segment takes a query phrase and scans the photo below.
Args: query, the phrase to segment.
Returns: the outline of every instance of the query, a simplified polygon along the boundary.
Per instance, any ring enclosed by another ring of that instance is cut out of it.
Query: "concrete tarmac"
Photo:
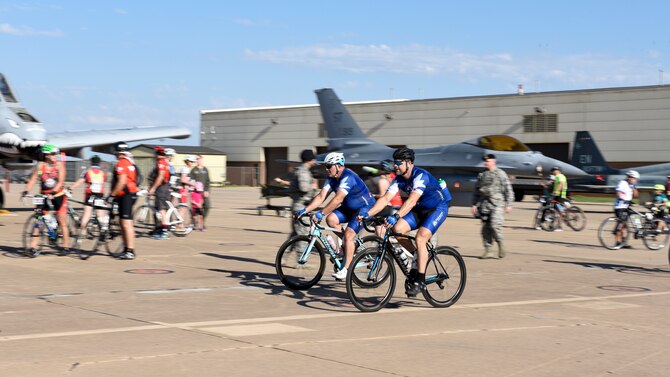
[[[599,245],[596,232],[601,221],[610,214],[610,205],[579,205],[587,211],[588,223],[584,231],[543,232],[531,228],[536,202],[517,203],[505,222],[508,256],[501,260],[481,260],[480,223],[469,216],[469,208],[454,208],[438,233],[440,243],[457,247],[467,264],[467,284],[462,299],[450,308],[434,309],[421,298],[407,299],[400,284],[389,306],[376,313],[360,313],[348,300],[344,283],[333,281],[328,268],[322,281],[309,291],[293,291],[284,287],[275,275],[274,254],[289,232],[289,220],[267,210],[259,217],[257,207],[265,204],[257,188],[215,188],[206,232],[166,240],[138,239],[136,261],[122,261],[98,254],[85,261],[48,253],[31,260],[20,255],[22,226],[31,211],[17,202],[22,186],[15,185],[7,196],[8,215],[0,215],[0,376],[162,376],[423,376],[431,374],[464,376],[667,376],[670,371],[670,322],[670,271],[667,247],[659,251],[648,251],[639,240],[632,241],[633,249],[609,251]],[[287,198],[272,204],[288,204]]]

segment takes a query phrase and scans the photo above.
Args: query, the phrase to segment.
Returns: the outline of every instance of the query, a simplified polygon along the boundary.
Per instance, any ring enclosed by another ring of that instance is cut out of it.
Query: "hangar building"
[[[670,85],[610,88],[465,97],[415,100],[394,100],[344,103],[368,137],[391,146],[406,146],[418,148],[457,143],[480,136],[492,134],[509,134],[548,156],[569,162],[576,131],[589,131],[608,162],[614,167],[626,167],[670,161]],[[236,184],[262,184],[286,173],[289,165],[275,160],[297,160],[301,149],[312,148],[319,153],[325,152],[327,144],[324,124],[317,104],[308,105],[208,110],[201,110],[201,146],[221,150],[227,154],[228,177],[236,177]]]

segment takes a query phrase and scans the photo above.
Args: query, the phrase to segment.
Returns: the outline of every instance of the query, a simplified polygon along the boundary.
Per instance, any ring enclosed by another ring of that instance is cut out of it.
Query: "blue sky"
[[[625,2],[621,1],[383,1],[175,1],[60,1],[0,1],[0,72],[5,74],[21,101],[51,131],[155,125],[172,125],[192,128],[195,137],[179,143],[198,145],[199,110],[317,103],[313,90],[331,86],[345,102],[401,98],[412,99],[514,93],[518,84],[524,84],[526,92],[643,85],[670,84],[670,36],[667,19],[670,14],[670,1]]]

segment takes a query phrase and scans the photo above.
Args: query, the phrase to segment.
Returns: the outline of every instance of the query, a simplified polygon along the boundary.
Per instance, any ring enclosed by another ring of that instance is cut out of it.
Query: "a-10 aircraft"
[[[609,166],[596,144],[594,139],[588,131],[578,131],[575,136],[575,140],[572,155],[571,163],[590,174],[589,176],[570,182],[570,188],[574,191],[599,192],[613,193],[618,182],[625,178],[626,171],[631,170],[635,170],[640,173],[640,178],[637,182],[637,187],[652,187],[656,184],[665,184],[666,177],[670,176],[670,163],[664,163],[633,167],[626,169],[616,169]]]
[[[554,166],[558,166],[568,178],[582,177],[588,175],[584,171],[561,161],[545,156],[541,152],[532,151],[520,141],[507,135],[490,135],[476,138],[457,144],[415,149],[416,158],[415,164],[428,170],[437,178],[444,178],[453,197],[451,205],[460,206],[470,206],[476,182],[477,174],[485,169],[482,159],[483,154],[493,153],[496,157],[497,166],[501,168],[510,176],[516,200],[521,201],[525,194],[534,194],[542,191],[541,184]],[[326,88],[315,91],[320,105],[320,109],[326,126],[329,151],[339,151],[344,153],[347,167],[379,164],[383,159],[391,159],[394,149],[370,139],[364,133],[332,89]],[[317,160],[323,161],[325,154],[317,156]]]
[[[120,141],[134,141],[165,138],[188,138],[191,134],[189,129],[182,127],[140,127],[117,129],[77,131],[69,131],[47,134],[47,130],[43,126],[18,100],[4,76],[0,73],[0,163],[9,170],[16,170],[31,169],[40,155],[40,147],[47,143],[54,144],[69,156],[78,156],[84,147],[91,147],[93,151],[104,153],[110,153],[113,145]],[[0,209],[4,203],[4,194],[0,189]]]

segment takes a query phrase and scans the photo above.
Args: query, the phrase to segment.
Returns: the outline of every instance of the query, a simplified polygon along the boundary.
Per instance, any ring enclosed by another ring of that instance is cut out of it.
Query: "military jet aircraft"
[[[21,104],[4,76],[0,73],[0,163],[9,170],[18,170],[31,169],[35,164],[34,160],[39,159],[40,147],[48,142],[54,144],[69,156],[78,156],[84,147],[91,147],[95,152],[110,153],[113,145],[120,141],[134,141],[164,138],[188,138],[191,133],[189,129],[181,127],[139,127],[119,129],[76,131],[68,131],[48,134],[42,124]],[[0,189],[0,209],[4,203],[4,194]]]
[[[616,169],[609,166],[596,144],[593,138],[588,131],[579,131],[576,132],[571,161],[572,165],[580,168],[590,174],[589,176],[570,182],[571,190],[577,191],[609,193],[613,193],[618,182],[625,178],[626,171],[631,170],[637,170],[640,174],[640,178],[637,183],[638,187],[652,187],[656,184],[665,184],[666,177],[670,175],[670,163],[664,163],[651,165],[639,166],[626,169]]]
[[[502,168],[510,176],[517,202],[522,200],[525,194],[539,193],[542,189],[543,173],[547,175],[552,167],[559,166],[567,177],[579,177],[588,175],[583,171],[563,162],[544,156],[541,152],[532,151],[524,144],[515,138],[505,135],[489,135],[479,137],[456,144],[419,149],[415,149],[416,158],[415,164],[428,170],[438,178],[444,178],[453,196],[452,205],[465,206],[471,205],[472,195],[476,182],[477,174],[485,169],[482,160],[484,154],[493,153],[496,157],[498,167]],[[394,149],[368,138],[358,125],[332,89],[326,88],[315,91],[320,105],[320,109],[327,129],[328,147],[329,151],[340,151],[344,153],[347,165],[359,166],[377,164],[382,160],[391,158]],[[317,157],[318,161],[323,161],[325,154]]]

